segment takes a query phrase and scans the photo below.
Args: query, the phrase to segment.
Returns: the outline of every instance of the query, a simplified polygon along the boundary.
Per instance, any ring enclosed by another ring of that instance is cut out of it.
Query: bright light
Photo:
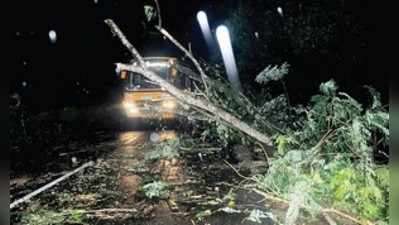
[[[151,62],[147,61],[146,64],[147,67],[170,67],[170,63],[168,62]]]
[[[128,114],[135,114],[139,113],[139,109],[138,108],[134,103],[126,101],[125,102],[124,100],[123,105]]]
[[[283,9],[281,7],[277,7],[277,12],[281,15],[279,16],[283,16]]]
[[[208,20],[206,13],[203,11],[199,11],[197,14],[197,19],[200,25],[201,29],[202,32],[208,45],[208,46],[212,46],[212,37]]]
[[[229,81],[231,82],[232,86],[238,90],[241,90],[241,86],[239,78],[235,59],[232,47],[231,42],[229,31],[227,27],[223,25],[220,25],[216,30],[216,35],[222,55],[225,66]]]
[[[53,44],[54,43],[57,41],[57,35],[55,31],[54,30],[50,30],[48,35],[49,35],[50,40]]]
[[[162,107],[166,108],[167,109],[174,109],[176,106],[176,102],[173,100],[166,100],[162,102]]]

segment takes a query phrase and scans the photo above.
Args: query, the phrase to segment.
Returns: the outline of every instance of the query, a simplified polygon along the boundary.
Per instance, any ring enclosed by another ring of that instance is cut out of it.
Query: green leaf
[[[276,66],[278,65],[271,67],[270,65],[265,68],[262,72],[258,74],[255,80],[257,82],[261,84],[265,84],[273,80],[274,81],[278,81],[284,78],[284,76],[288,74],[289,70],[289,64],[285,62],[280,66]]]
[[[329,80],[328,82],[324,83],[323,82],[320,86],[320,91],[324,94],[330,96],[332,96],[336,94],[337,89],[338,89],[336,84],[334,80]]]

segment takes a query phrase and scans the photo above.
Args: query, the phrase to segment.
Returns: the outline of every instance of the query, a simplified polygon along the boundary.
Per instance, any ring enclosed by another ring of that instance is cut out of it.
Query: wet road
[[[172,130],[158,132],[150,130],[145,131],[129,131],[123,132],[118,135],[118,148],[112,153],[108,159],[114,161],[118,166],[118,173],[120,189],[124,191],[127,195],[127,200],[123,203],[128,206],[134,203],[135,199],[135,195],[139,189],[143,179],[138,175],[130,171],[141,163],[143,162],[146,153],[151,150],[157,144],[163,141],[172,139],[176,137],[176,132]]]

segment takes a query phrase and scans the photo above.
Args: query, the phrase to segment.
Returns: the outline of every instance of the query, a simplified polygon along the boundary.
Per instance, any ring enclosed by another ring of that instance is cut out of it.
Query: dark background
[[[12,44],[13,48],[12,53],[13,71],[11,79],[10,94],[17,92],[22,96],[23,102],[31,111],[38,112],[73,105],[81,105],[96,104],[113,99],[117,96],[118,81],[114,69],[114,62],[125,62],[130,59],[130,55],[113,35],[103,21],[107,18],[113,19],[121,28],[132,43],[146,56],[156,55],[181,56],[179,52],[159,36],[150,34],[143,28],[144,16],[143,5],[152,1],[132,0],[99,0],[96,5],[93,0],[49,1],[20,1],[14,1],[18,7],[18,14],[13,25]],[[287,60],[294,65],[296,77],[288,82],[288,89],[298,96],[303,96],[297,101],[306,101],[310,95],[317,93],[317,85],[333,77],[343,89],[359,99],[367,92],[361,89],[363,84],[370,84],[383,93],[383,99],[387,103],[389,82],[387,73],[381,71],[382,59],[377,53],[378,46],[375,41],[377,29],[372,19],[372,10],[367,1],[351,1],[346,3],[343,10],[357,18],[355,22],[366,28],[366,32],[355,38],[350,35],[337,37],[340,48],[328,49],[326,56],[314,53],[303,55],[287,56]],[[224,22],[237,5],[237,1],[224,1],[198,0],[192,1],[160,0],[164,27],[185,45],[192,43],[194,53],[204,59],[210,58],[196,19],[196,13],[201,9],[206,10],[213,29],[219,24]],[[57,42],[53,45],[47,36],[50,30],[57,31]],[[337,52],[342,56],[339,60],[327,58]],[[361,48],[357,47],[362,41],[367,45]],[[302,1],[287,1],[295,4]],[[23,88],[22,81],[26,82],[27,86]],[[254,67],[254,71],[260,70]]]

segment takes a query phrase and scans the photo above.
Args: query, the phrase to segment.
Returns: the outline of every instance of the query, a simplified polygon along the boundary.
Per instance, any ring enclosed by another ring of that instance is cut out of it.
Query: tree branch
[[[167,38],[183,52],[185,53],[185,54],[192,62],[193,63],[200,74],[202,81],[206,90],[208,89],[206,81],[207,77],[199,63],[192,54],[171,35],[168,31],[163,28],[159,26],[156,26],[157,29]]]
[[[111,29],[112,33],[116,35],[120,40],[125,47],[132,53],[133,58],[137,59],[137,60],[142,67],[145,67],[145,64],[143,58],[139,53],[135,47],[128,41],[126,37],[121,31],[115,23],[110,19],[106,19],[105,22]]]
[[[162,19],[160,6],[158,0],[154,0],[154,2],[155,2],[158,14],[158,26],[161,27],[162,27]]]
[[[60,182],[66,179],[80,171],[90,166],[94,166],[94,162],[90,161],[91,162],[86,163],[78,168],[53,181],[46,185],[27,195],[20,199],[15,201],[10,204],[10,209],[11,209],[24,202],[28,200],[46,190],[54,186]]]

